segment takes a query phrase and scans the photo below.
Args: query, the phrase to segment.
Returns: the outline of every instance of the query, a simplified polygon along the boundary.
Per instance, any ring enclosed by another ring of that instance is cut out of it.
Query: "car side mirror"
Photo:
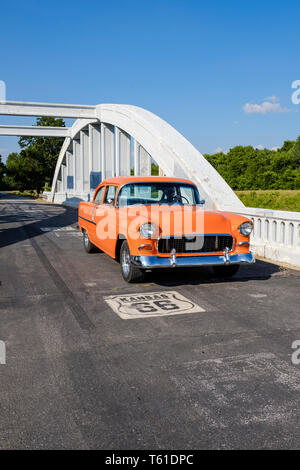
[[[204,205],[206,201],[203,199],[201,200],[200,201],[200,205]]]
[[[110,199],[107,199],[107,203],[109,204],[113,204],[114,200],[112,198],[108,198]]]

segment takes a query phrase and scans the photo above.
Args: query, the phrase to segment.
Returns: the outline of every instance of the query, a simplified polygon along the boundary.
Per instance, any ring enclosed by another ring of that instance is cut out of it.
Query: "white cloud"
[[[214,151],[214,153],[219,153],[224,152],[222,148],[221,147],[217,147]]]
[[[265,147],[263,145],[259,144],[259,145],[254,146],[254,149],[263,150]]]
[[[238,125],[239,123],[239,121],[234,121],[233,124]]]
[[[278,102],[281,100],[275,95],[272,95],[272,96],[264,98],[265,101]]]
[[[255,104],[247,103],[243,106],[243,110],[248,114],[259,114],[278,113],[286,113],[292,111],[287,108],[282,108],[280,104],[281,103],[273,103],[269,101],[264,101],[263,103],[259,104]]]

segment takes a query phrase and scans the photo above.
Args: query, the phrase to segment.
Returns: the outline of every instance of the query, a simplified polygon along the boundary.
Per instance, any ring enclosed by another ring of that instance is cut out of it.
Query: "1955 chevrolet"
[[[116,177],[103,181],[97,188],[92,202],[79,202],[79,227],[83,234],[84,249],[89,253],[100,249],[120,262],[122,275],[127,282],[134,282],[143,280],[145,271],[160,268],[170,268],[212,266],[216,276],[226,277],[233,276],[238,270],[240,264],[253,263],[255,258],[249,249],[249,237],[253,228],[252,221],[242,216],[226,212],[205,210],[196,185],[189,180],[165,177]]]

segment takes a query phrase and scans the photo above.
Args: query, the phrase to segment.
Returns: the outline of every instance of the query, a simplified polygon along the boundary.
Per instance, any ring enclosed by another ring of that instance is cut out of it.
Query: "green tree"
[[[158,176],[159,174],[159,168],[157,164],[153,162],[151,164],[151,174],[154,176]]]
[[[11,188],[23,190],[26,189],[35,189],[40,192],[45,183],[51,183],[53,176],[58,156],[64,139],[53,137],[20,137],[19,142],[21,149],[20,153],[13,153],[8,156],[6,167],[6,182]],[[65,123],[63,119],[51,117],[42,117],[37,119],[37,126],[65,127]]]
[[[4,181],[5,169],[5,165],[2,161],[2,157],[0,154],[0,189],[5,189],[4,186]]]
[[[282,148],[277,150],[281,152],[284,151],[288,151],[294,147],[295,142],[293,141],[284,141],[284,143],[282,147],[280,147]]]
[[[31,189],[36,189],[39,193],[43,185],[43,163],[41,155],[37,151],[32,148],[22,150],[20,153],[13,153],[9,154],[6,164],[6,182],[11,188],[20,190]]]
[[[44,182],[51,183],[53,176],[58,156],[64,140],[63,138],[51,137],[21,137],[19,140],[20,149],[32,149],[32,156],[37,155],[39,162],[41,159],[44,167],[43,176],[44,180],[41,185],[44,186]],[[39,117],[36,124],[38,126],[65,127],[65,123],[63,119],[51,117]]]
[[[299,189],[300,167],[300,135],[296,142],[290,141],[285,141],[282,147],[276,150],[271,150],[265,149],[261,150],[255,149],[251,146],[238,146],[231,148],[226,155],[223,152],[212,155],[205,155],[205,157],[214,167],[234,190],[283,189]]]
[[[292,161],[292,162],[296,168],[299,168],[300,166],[300,136],[299,136],[296,141],[290,152],[291,153]]]

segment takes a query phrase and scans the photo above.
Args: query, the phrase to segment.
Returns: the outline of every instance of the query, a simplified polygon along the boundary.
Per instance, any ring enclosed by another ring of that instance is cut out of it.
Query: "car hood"
[[[120,209],[120,214],[122,218],[127,214],[129,220],[138,217],[140,225],[146,222],[153,222],[159,229],[159,236],[199,234],[209,233],[226,234],[231,233],[232,228],[230,215],[217,211],[204,210],[202,206],[188,206],[173,204],[175,205],[160,205],[138,206],[131,206]]]

